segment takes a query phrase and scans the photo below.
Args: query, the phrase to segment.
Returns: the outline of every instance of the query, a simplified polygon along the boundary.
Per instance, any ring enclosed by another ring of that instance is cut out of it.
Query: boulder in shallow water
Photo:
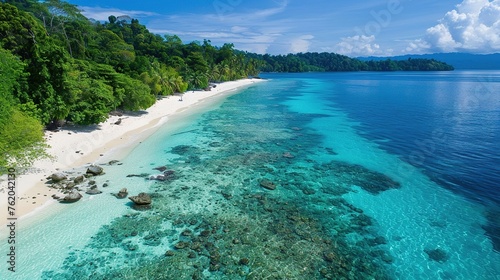
[[[90,174],[94,176],[101,175],[103,172],[103,168],[99,166],[94,165],[90,165],[92,166],[89,166],[86,172],[88,174]]]
[[[93,185],[93,186],[89,188],[86,192],[86,194],[94,195],[97,194],[101,194],[102,192],[102,191],[98,189],[96,185]]]
[[[139,205],[148,205],[152,203],[151,197],[149,194],[145,193],[140,193],[136,196],[132,196],[128,198],[136,204]]]
[[[122,199],[128,196],[128,190],[126,188],[122,188],[116,195],[115,193],[115,197],[120,198],[118,199]]]
[[[60,202],[65,203],[73,203],[81,199],[82,197],[82,196],[78,191],[74,190],[72,190],[64,197],[60,201]]]

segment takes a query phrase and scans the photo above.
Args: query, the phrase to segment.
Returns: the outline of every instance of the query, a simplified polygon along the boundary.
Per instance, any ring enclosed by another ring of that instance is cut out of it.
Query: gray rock
[[[63,173],[62,173],[58,172],[60,173],[55,173],[50,176],[50,179],[55,183],[60,182],[67,179],[67,176]]]
[[[83,175],[82,175],[75,177],[73,181],[75,184],[78,184],[83,182],[85,178]]]
[[[90,174],[94,176],[101,175],[103,172],[103,168],[99,166],[98,166],[93,165],[89,166],[86,172],[88,174]]]
[[[116,195],[114,196],[120,199],[122,199],[128,196],[128,190],[126,188],[122,188],[117,194],[113,194]]]
[[[103,192],[101,191],[96,187],[98,186],[93,185],[95,186],[93,186],[85,192],[87,193],[85,194],[93,195],[97,194],[101,194]]]
[[[60,201],[60,202],[65,203],[73,203],[81,199],[82,197],[82,196],[78,191],[74,190],[72,190],[64,197]]]

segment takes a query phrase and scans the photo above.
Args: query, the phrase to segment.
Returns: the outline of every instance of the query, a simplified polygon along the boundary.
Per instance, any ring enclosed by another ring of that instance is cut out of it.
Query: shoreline
[[[22,219],[37,214],[56,202],[51,196],[60,193],[55,189],[49,188],[45,183],[47,177],[54,173],[82,168],[87,165],[106,162],[112,160],[121,160],[135,147],[153,134],[162,126],[170,122],[182,113],[194,113],[193,108],[203,106],[209,101],[217,101],[242,88],[265,80],[257,79],[243,79],[221,83],[210,91],[190,91],[183,93],[181,102],[178,94],[162,98],[149,108],[143,111],[126,113],[122,116],[111,116],[104,122],[98,125],[84,126],[65,126],[57,132],[46,131],[44,137],[49,147],[46,152],[54,158],[37,160],[31,167],[26,169],[24,174],[16,174],[16,186],[17,200],[15,205],[17,218]],[[2,181],[0,192],[0,207],[7,208],[6,190]],[[7,210],[0,213],[1,224],[7,224]],[[120,118],[121,124],[115,124]]]

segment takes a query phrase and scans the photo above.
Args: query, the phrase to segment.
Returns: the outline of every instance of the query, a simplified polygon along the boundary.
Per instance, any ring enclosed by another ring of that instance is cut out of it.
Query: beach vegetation
[[[40,122],[33,116],[23,112],[13,93],[22,89],[25,82],[23,70],[25,66],[19,59],[8,51],[0,48],[0,80],[2,81],[0,85],[0,174],[3,174],[10,167],[29,166],[35,159],[45,155],[45,146],[43,138],[43,128]]]

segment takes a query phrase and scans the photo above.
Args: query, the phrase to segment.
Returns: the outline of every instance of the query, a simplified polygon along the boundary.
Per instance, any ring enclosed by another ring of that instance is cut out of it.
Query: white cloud
[[[310,40],[314,38],[314,36],[312,35],[304,35],[294,38],[290,41],[290,51],[288,52],[292,53],[307,52],[311,43]]]
[[[284,12],[288,4],[288,0],[278,0],[273,2],[274,7],[258,10],[240,10],[236,7],[228,8],[222,13],[196,14],[189,14],[162,16],[155,17],[149,20],[148,24],[148,28],[151,32],[162,34],[166,33],[179,35],[185,41],[209,39],[213,44],[218,45],[228,42],[234,43],[237,49],[245,50],[250,52],[263,53],[268,52],[270,47],[277,44],[278,38],[282,39],[283,34],[287,31],[287,25],[280,19],[276,18],[277,14]],[[279,53],[289,51],[290,39],[288,43],[280,45]],[[297,41],[295,46],[304,48],[307,42]],[[308,38],[298,38],[306,41]]]
[[[375,41],[375,35],[368,36],[362,35],[357,35],[355,36],[342,38],[342,41],[336,45],[332,50],[338,53],[349,56],[362,56],[381,55],[383,54],[381,50],[379,45]]]
[[[464,52],[485,53],[500,52],[500,0],[464,0],[461,4],[457,5],[455,9],[446,13],[437,25],[427,29],[425,37],[410,43],[405,51],[414,53],[425,52]]]
[[[235,26],[231,27],[231,32],[236,33],[242,33],[248,31],[248,28],[239,26]]]
[[[152,12],[132,10],[125,10],[110,8],[92,7],[82,6],[77,7],[82,10],[82,14],[86,17],[90,19],[94,19],[98,21],[108,21],[108,18],[110,15],[119,16],[127,15],[133,18],[136,18],[159,15]]]
[[[279,5],[277,7],[263,10],[257,12],[253,15],[260,17],[267,17],[280,13],[284,11],[288,5],[288,0],[284,0],[278,1],[275,0],[274,2]]]

